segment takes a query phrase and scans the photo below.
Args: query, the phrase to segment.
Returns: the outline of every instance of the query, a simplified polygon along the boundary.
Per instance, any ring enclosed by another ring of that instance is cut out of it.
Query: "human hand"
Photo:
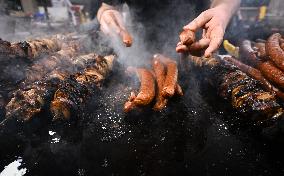
[[[223,4],[207,10],[203,12],[195,19],[190,23],[187,25],[183,27],[184,31],[188,30],[193,32],[195,33],[198,29],[203,29],[203,33],[202,38],[198,41],[193,42],[191,45],[185,45],[182,41],[178,43],[177,48],[176,47],[177,52],[190,52],[190,53],[198,51],[205,50],[204,56],[206,57],[210,57],[211,56],[213,52],[217,50],[221,44],[224,36],[225,30],[229,22],[231,15],[226,8],[227,7]]]
[[[118,11],[113,7],[104,3],[103,3],[99,10],[98,9],[97,18],[100,24],[100,29],[103,33],[112,37],[119,36],[125,45],[126,47],[130,47],[132,44],[132,38],[128,31],[126,30],[121,13]]]

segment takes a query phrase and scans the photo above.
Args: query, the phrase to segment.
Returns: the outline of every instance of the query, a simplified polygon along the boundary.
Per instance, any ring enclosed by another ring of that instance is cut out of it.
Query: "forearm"
[[[230,16],[233,16],[238,9],[240,5],[241,1],[242,0],[211,0],[211,8],[213,8],[219,6],[224,6],[224,7],[230,18],[232,17]]]

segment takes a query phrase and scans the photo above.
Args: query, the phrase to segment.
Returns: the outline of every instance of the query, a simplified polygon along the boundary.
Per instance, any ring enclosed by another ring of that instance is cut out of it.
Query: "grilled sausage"
[[[164,65],[160,60],[158,56],[157,58],[158,55],[155,55],[153,61],[152,60],[152,65],[155,75],[157,83],[157,90],[158,90],[156,98],[156,102],[153,109],[156,111],[159,111],[163,109],[166,105],[168,100],[166,99],[168,98],[163,97],[162,93],[165,80],[166,74],[166,69]]]
[[[175,61],[160,54],[157,54],[156,57],[159,57],[162,63],[166,65],[167,71],[165,80],[162,92],[162,95],[167,98],[170,97],[172,97],[175,93],[175,87],[177,83],[178,72],[177,65],[176,61]]]
[[[182,89],[180,85],[177,83],[175,87],[175,89],[176,95],[181,96],[185,95],[184,94]]]
[[[280,46],[281,34],[277,33],[276,33],[269,37],[269,38],[266,43],[266,49],[267,53],[271,60],[271,61],[275,63],[275,65],[283,71],[284,71],[284,51],[282,50]]]
[[[140,80],[141,84],[140,83],[140,88],[139,92],[137,96],[133,101],[135,105],[140,106],[145,106],[151,103],[152,101],[155,97],[155,82],[154,78],[152,74],[149,70],[142,68],[137,68],[136,71]]]
[[[284,88],[284,73],[270,61],[262,61],[258,58],[253,50],[252,51],[251,42],[249,41],[243,41],[242,45],[240,49],[242,57],[244,60],[248,61],[261,72],[264,77],[275,84],[276,85],[282,88]]]
[[[275,66],[274,65],[272,62],[268,61],[266,62],[260,63],[258,67],[264,76],[275,84],[282,88],[284,88],[284,73],[279,69]]]
[[[184,30],[181,32],[179,37],[182,44],[185,45],[189,46],[190,45],[194,42],[196,38],[195,35],[194,31],[192,31],[187,29],[185,30]]]

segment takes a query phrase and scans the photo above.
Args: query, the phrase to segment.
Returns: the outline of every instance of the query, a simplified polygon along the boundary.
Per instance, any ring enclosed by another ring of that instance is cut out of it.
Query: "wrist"
[[[220,4],[215,7],[214,8],[219,15],[217,16],[222,20],[219,20],[223,22],[223,27],[226,28],[229,23],[231,18],[235,13],[235,11],[236,11],[234,7],[231,7],[233,6],[226,3],[221,3],[223,4]]]

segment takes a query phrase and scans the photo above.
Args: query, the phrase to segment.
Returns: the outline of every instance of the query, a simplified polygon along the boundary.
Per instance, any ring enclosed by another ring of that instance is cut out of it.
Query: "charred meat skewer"
[[[71,76],[63,81],[59,86],[54,95],[54,97],[50,105],[50,110],[53,116],[53,120],[67,120],[71,117],[73,112],[78,112],[78,110],[83,108],[89,96],[93,94],[101,85],[106,78],[109,73],[112,69],[113,64],[115,56],[113,55],[103,57],[96,57],[96,63],[87,68],[82,72]]]
[[[71,74],[67,72],[63,72],[53,71],[50,75],[41,80],[34,83],[18,90],[14,92],[13,96],[9,103],[6,106],[6,118],[16,117],[17,118],[25,121],[29,120],[40,112],[48,105],[61,82]],[[72,59],[73,61],[71,66],[76,67],[86,67],[90,64],[92,64],[96,61],[99,56],[93,53],[86,55],[80,56]]]
[[[42,39],[26,41],[15,43],[11,43],[7,41],[0,40],[0,57],[4,59],[11,58],[18,58],[16,57],[23,58],[27,58],[32,61],[33,60],[38,57],[42,55],[49,54],[60,50],[61,48],[61,43],[56,38],[52,38],[50,39]]]
[[[284,93],[280,90],[274,86],[270,84],[270,82],[264,78],[260,71],[239,61],[231,57],[226,57],[223,59],[229,62],[230,62],[243,72],[245,73],[254,79],[260,81],[263,88],[267,91],[269,91],[277,95],[280,99],[284,100]]]
[[[225,60],[220,60],[213,58],[202,59],[198,57],[192,57],[192,61],[203,71],[204,75],[212,86],[216,87],[219,91],[219,95],[230,102],[233,108],[240,112],[244,114],[248,114],[252,120],[257,121],[264,121],[270,119],[276,119],[280,117],[283,113],[283,109],[278,103],[274,94],[263,90],[259,81],[253,79],[238,69],[233,65]]]

